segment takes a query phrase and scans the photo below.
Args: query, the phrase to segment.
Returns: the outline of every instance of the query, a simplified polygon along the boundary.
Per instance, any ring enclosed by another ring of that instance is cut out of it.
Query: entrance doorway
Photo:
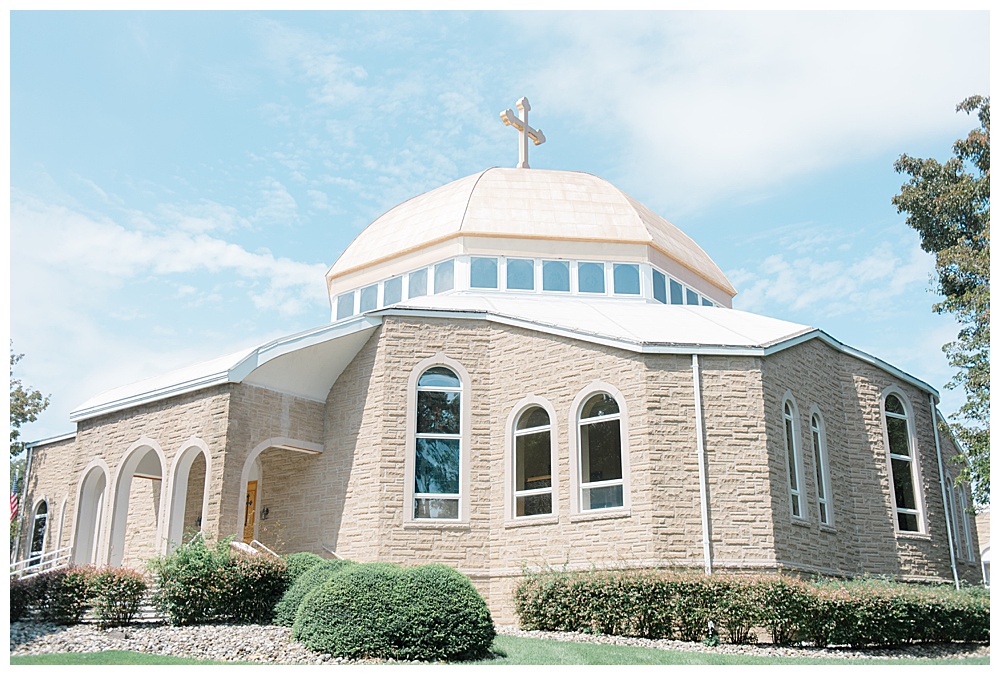
[[[258,481],[256,480],[247,481],[247,489],[245,505],[245,522],[243,534],[243,542],[250,543],[254,538],[254,531],[256,510]]]

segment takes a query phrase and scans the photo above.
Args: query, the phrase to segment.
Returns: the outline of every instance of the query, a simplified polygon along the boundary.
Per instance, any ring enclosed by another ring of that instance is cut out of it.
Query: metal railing
[[[73,547],[71,546],[45,553],[37,554],[18,562],[10,564],[10,577],[28,578],[35,575],[69,566],[72,556]]]
[[[241,541],[235,541],[230,542],[230,546],[234,549],[248,555],[253,555],[266,554],[276,558],[281,558],[278,554],[254,538],[249,544]]]

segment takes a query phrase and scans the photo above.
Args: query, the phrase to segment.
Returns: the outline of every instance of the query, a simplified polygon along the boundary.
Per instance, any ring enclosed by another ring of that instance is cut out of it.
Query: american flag
[[[16,492],[12,491],[10,497],[10,505],[11,509],[10,520],[13,521],[16,517],[19,506],[19,497]]]

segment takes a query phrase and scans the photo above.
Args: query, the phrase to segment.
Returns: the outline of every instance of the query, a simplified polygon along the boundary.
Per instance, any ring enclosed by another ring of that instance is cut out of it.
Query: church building
[[[685,568],[713,573],[743,571],[850,577],[869,573],[916,581],[980,581],[979,545],[963,487],[955,485],[957,445],[940,424],[934,387],[815,328],[733,309],[736,290],[707,253],[677,227],[603,179],[587,173],[528,168],[528,144],[545,140],[527,121],[527,100],[501,118],[518,131],[522,154],[516,168],[490,168],[412,198],[383,214],[358,235],[325,275],[332,321],[308,331],[98,395],[72,411],[75,433],[31,446],[18,558],[45,555],[74,562],[138,567],[200,531],[208,538],[254,541],[280,553],[304,551],[362,561],[447,564],[470,576],[500,623],[514,622],[512,592],[524,569]]]

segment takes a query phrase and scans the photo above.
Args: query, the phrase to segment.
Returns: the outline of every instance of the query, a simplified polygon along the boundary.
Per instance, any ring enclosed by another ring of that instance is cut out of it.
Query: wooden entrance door
[[[258,481],[248,481],[245,505],[245,525],[243,535],[243,541],[247,543],[251,542],[254,538],[254,531],[257,497]]]

